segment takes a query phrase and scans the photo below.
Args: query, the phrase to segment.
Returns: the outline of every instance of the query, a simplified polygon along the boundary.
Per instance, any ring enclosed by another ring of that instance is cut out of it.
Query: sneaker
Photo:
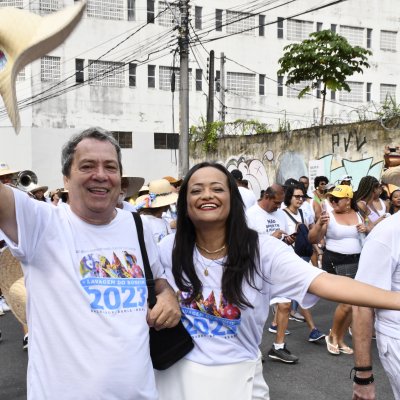
[[[9,311],[11,310],[7,303],[6,302],[3,296],[0,296],[0,305],[4,313],[5,312]]]
[[[28,350],[28,334],[26,334],[23,339],[23,350]]]
[[[293,313],[295,314],[289,314],[289,320],[291,320],[299,322],[305,322],[305,318],[298,312]]]
[[[294,355],[287,349],[286,344],[285,344],[283,349],[276,350],[273,345],[272,347],[268,353],[268,357],[272,359],[281,361],[285,363],[294,363],[298,362],[298,358]]]
[[[313,328],[309,335],[308,341],[311,342],[315,342],[325,337],[326,335],[318,330],[317,328]]]
[[[277,332],[277,326],[275,326],[271,324],[268,329],[269,332],[274,333],[276,334]],[[288,330],[285,330],[285,335],[289,335],[292,333]]]

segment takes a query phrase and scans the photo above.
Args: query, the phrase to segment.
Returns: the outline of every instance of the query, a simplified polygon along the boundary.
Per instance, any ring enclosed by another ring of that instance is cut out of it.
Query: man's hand
[[[285,234],[282,230],[279,229],[275,231],[270,235],[280,240],[282,239]]]
[[[376,399],[375,392],[375,383],[372,383],[368,385],[359,385],[355,383],[353,385],[353,395],[352,400],[374,400]]]
[[[177,325],[181,317],[180,307],[175,294],[170,286],[165,279],[156,279],[155,284],[155,288],[157,295],[157,302],[153,309],[148,311],[147,320],[150,327],[153,327],[157,330],[173,327]]]

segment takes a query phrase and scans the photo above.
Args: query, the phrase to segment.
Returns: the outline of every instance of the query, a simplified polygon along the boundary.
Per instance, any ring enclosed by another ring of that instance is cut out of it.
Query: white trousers
[[[260,355],[258,359],[233,364],[217,366],[209,366],[200,364],[184,359],[181,360],[165,371],[155,371],[156,382],[159,395],[159,400],[260,400],[269,400],[269,389],[263,377],[263,369]]]
[[[400,340],[389,337],[383,334],[377,332],[377,346],[380,360],[385,371],[387,375],[393,391],[395,400],[400,400]]]

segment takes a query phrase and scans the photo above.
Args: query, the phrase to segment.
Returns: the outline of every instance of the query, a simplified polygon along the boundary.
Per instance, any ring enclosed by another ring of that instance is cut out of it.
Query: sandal
[[[328,335],[324,337],[327,345],[327,349],[330,354],[334,355],[338,355],[340,354],[339,345],[337,344],[335,345],[330,342],[330,336]]]
[[[341,347],[338,347],[339,351],[340,352],[345,354],[352,355],[354,353],[353,349],[346,345],[345,345]]]

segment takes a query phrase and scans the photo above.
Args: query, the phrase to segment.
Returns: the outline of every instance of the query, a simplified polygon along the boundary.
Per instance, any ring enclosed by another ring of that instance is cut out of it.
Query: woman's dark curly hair
[[[203,168],[210,167],[215,168],[223,173],[227,178],[230,197],[230,211],[226,223],[225,235],[227,247],[227,253],[221,285],[222,291],[227,301],[241,308],[253,307],[246,297],[243,292],[243,281],[245,280],[251,287],[255,288],[255,276],[259,273],[259,249],[258,234],[247,226],[243,202],[236,183],[233,177],[225,167],[217,163],[203,162],[193,166],[186,176],[181,186],[177,203],[177,224],[175,240],[172,255],[172,271],[177,287],[182,291],[192,293],[189,302],[198,297],[202,290],[202,284],[196,273],[193,258],[196,240],[196,229],[188,215],[187,197],[188,193],[188,183],[195,172]]]

